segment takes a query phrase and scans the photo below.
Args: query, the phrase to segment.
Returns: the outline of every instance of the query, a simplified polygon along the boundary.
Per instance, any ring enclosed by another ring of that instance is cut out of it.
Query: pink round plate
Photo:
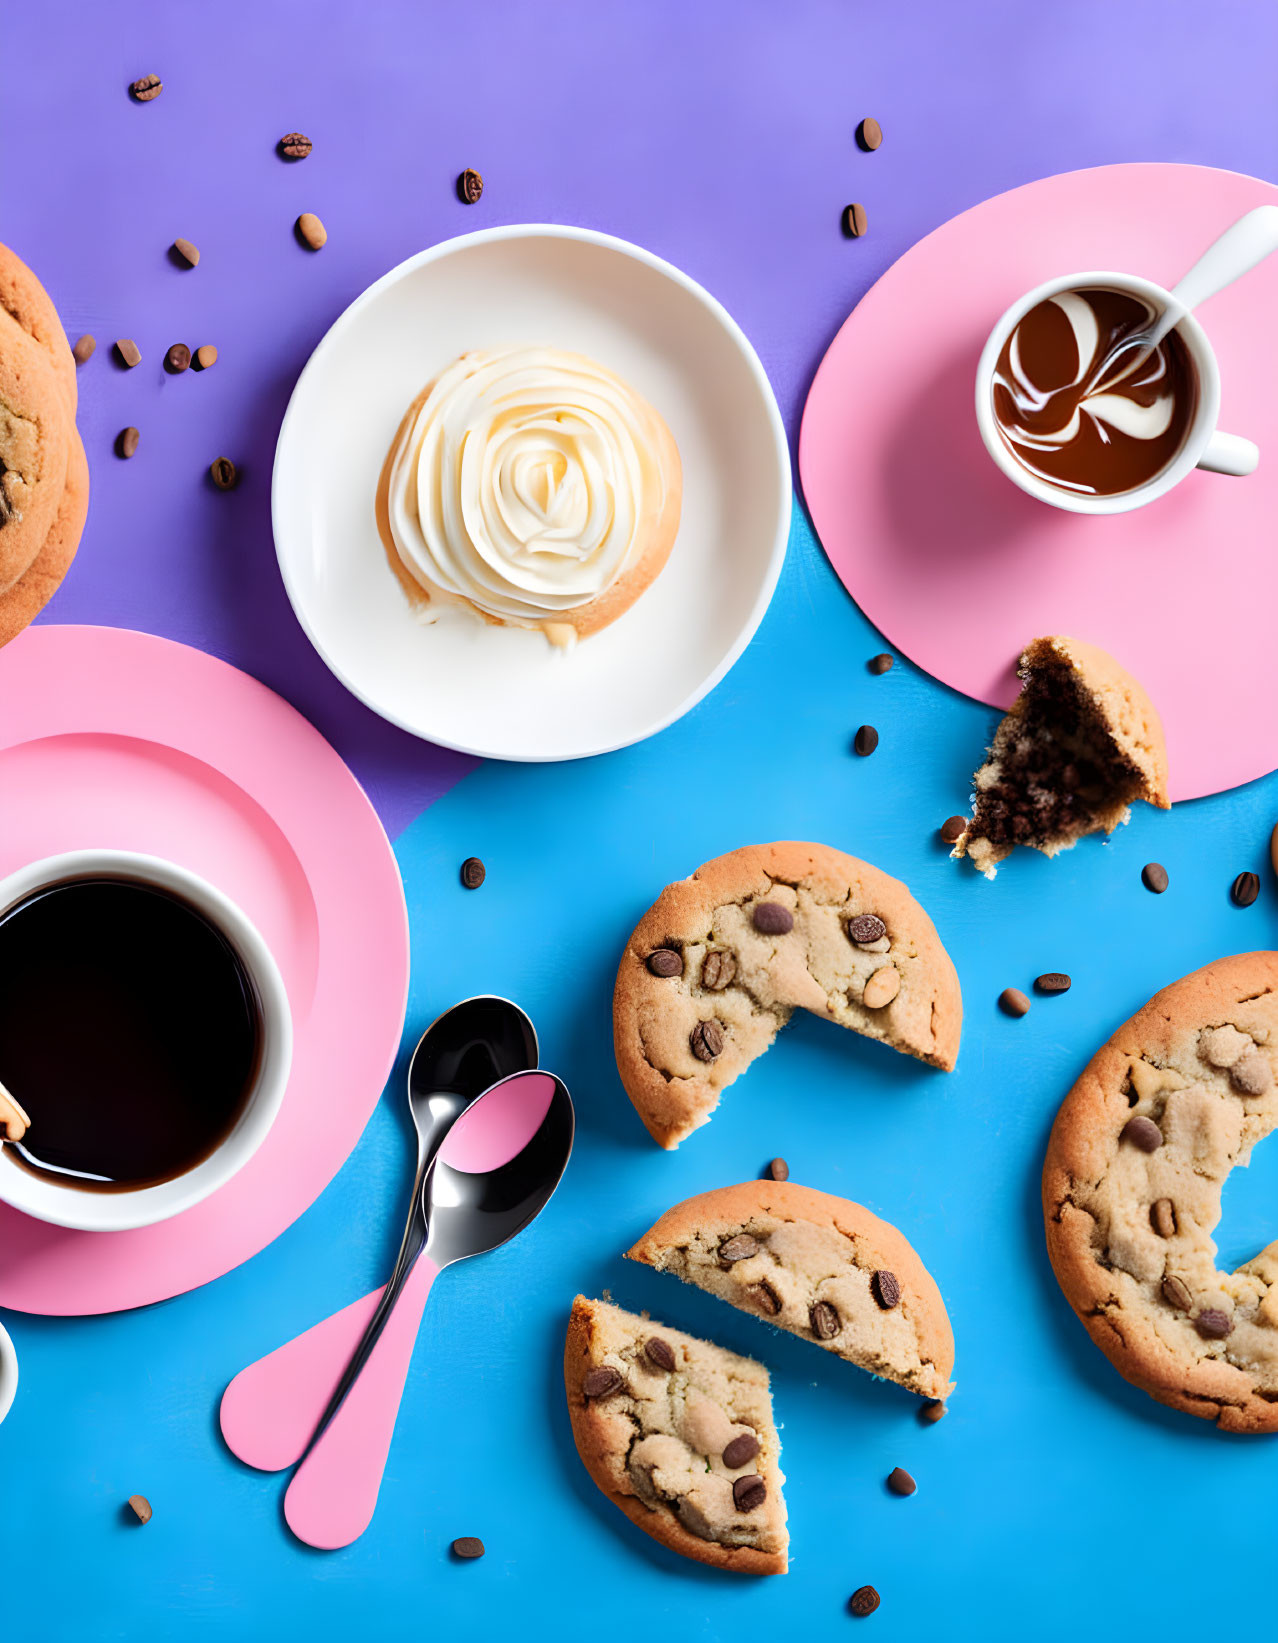
[[[166,1299],[214,1279],[259,1252],[311,1205],[346,1160],[380,1096],[397,1052],[406,1006],[409,960],[406,907],[396,862],[376,814],[341,758],[299,713],[255,679],[197,650],[146,634],[109,628],[45,625],[29,629],[0,653],[0,876],[38,857],[92,845],[164,855],[211,881],[238,903],[261,930],[283,973],[294,1017],[295,1057],[282,1111],[261,1150],[227,1187],[172,1221],[134,1231],[98,1234],[49,1227],[0,1204],[0,1307],[64,1316],[114,1311]]]
[[[1172,286],[1220,232],[1255,205],[1278,203],[1278,187],[1235,173],[1184,165],[1130,164],[1076,172],[1036,182],[988,200],[942,226],[907,252],[864,297],[835,338],[810,389],[800,433],[799,466],[805,501],[825,549],[847,590],[891,642],[940,681],[993,705],[1006,706],[1016,694],[1015,658],[1033,636],[1058,632],[1093,641],[1112,652],[1147,688],[1165,720],[1172,797],[1187,800],[1264,775],[1278,763],[1278,721],[1272,709],[1278,670],[1271,633],[1278,576],[1274,521],[1278,519],[1277,256],[1197,309],[1222,367],[1221,427],[1259,444],[1261,468],[1245,480],[1195,472],[1164,499],[1124,515],[1096,518],[1064,514],[1025,495],[995,468],[980,442],[973,407],[976,360],[993,325],[1012,301],[1045,279],[1087,269],[1132,272]]]

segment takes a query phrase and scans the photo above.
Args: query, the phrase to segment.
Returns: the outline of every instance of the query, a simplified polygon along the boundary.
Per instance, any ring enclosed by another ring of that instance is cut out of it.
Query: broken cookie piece
[[[1021,694],[1000,723],[984,763],[976,773],[973,814],[951,852],[956,859],[965,856],[989,878],[1018,843],[1053,856],[1092,832],[1110,833],[1129,818],[1130,805],[1138,800],[1169,809],[1166,748],[1160,719],[1144,688],[1108,654],[1087,642],[1058,636],[1035,639],[1020,657]]]

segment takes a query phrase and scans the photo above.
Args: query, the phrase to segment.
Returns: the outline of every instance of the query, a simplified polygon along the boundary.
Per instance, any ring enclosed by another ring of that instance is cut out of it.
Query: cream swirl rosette
[[[613,373],[586,357],[541,346],[463,354],[436,377],[404,420],[393,455],[387,491],[387,520],[398,561],[426,594],[463,602],[491,621],[544,629],[553,642],[565,644],[598,630],[626,610],[664,567],[678,527],[682,478],[677,450],[664,422],[648,404]]]

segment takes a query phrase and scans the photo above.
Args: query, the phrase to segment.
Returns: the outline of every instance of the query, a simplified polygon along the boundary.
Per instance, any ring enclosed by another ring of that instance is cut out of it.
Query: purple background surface
[[[6,161],[0,236],[35,266],[74,337],[91,330],[100,349],[80,374],[81,418],[94,486],[81,555],[44,619],[131,625],[199,645],[246,668],[293,700],[345,755],[394,834],[470,765],[380,722],[330,678],[293,619],[275,566],[268,513],[273,440],[296,375],[329,323],[370,281],[426,244],[493,223],[544,219],[597,227],[640,242],[688,270],[730,308],[760,351],[793,438],[807,385],[827,343],[864,289],[918,237],[985,196],[1052,172],[1125,159],[1184,160],[1278,175],[1278,128],[1272,97],[1278,9],[1264,0],[1212,10],[1180,0],[1075,0],[1068,7],[974,0],[967,4],[743,0],[562,0],[551,9],[518,0],[454,4],[297,0],[12,6],[5,22],[8,76],[0,117]],[[219,346],[213,371],[167,378],[161,358],[174,340]],[[319,213],[331,238],[318,255],[296,244],[291,226],[302,209]],[[244,474],[235,494],[214,493],[205,472],[216,455],[232,456]],[[841,237],[839,212],[853,198],[866,204],[871,230],[859,243]],[[452,181],[464,165],[483,172],[487,191],[475,208],[457,202]],[[886,142],[874,156],[858,151],[852,133],[867,112],[881,120]],[[313,137],[312,157],[289,165],[273,146],[291,128]],[[179,234],[200,246],[200,267],[180,272],[166,250]],[[132,335],[144,360],[131,374],[115,365],[108,344]],[[156,102],[133,104],[126,85],[149,71],[165,81]],[[111,443],[129,423],[142,432],[137,457],[119,462]]]

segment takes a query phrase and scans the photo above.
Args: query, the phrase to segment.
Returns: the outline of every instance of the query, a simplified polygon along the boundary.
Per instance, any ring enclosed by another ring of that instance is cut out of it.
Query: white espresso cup
[[[101,878],[132,881],[167,891],[196,909],[221,933],[236,953],[256,995],[261,1040],[254,1077],[236,1122],[211,1153],[188,1171],[165,1181],[136,1188],[100,1189],[76,1186],[74,1180],[35,1173],[17,1160],[10,1145],[0,1145],[0,1200],[33,1217],[58,1226],[90,1231],[128,1230],[160,1222],[182,1213],[227,1183],[252,1158],[268,1134],[282,1104],[292,1058],[292,1020],[284,982],[266,942],[244,912],[222,892],[187,869],[160,858],[117,850],[90,848],[40,860],[0,880],[0,917],[36,891],[74,879]],[[13,1097],[21,1104],[22,1091],[13,1089]]]
[[[1110,272],[1088,272],[1056,278],[1039,285],[1011,305],[996,324],[982,352],[976,373],[975,404],[978,426],[987,451],[1004,474],[1029,495],[1058,508],[1080,514],[1113,515],[1139,508],[1165,495],[1196,468],[1233,476],[1246,476],[1256,470],[1260,451],[1250,440],[1218,430],[1221,373],[1205,331],[1192,313],[1184,313],[1174,328],[1184,343],[1196,379],[1198,403],[1178,453],[1162,470],[1134,489],[1105,496],[1072,491],[1030,471],[1009,447],[1001,433],[994,411],[993,392],[997,365],[1005,343],[1022,318],[1037,305],[1064,292],[1099,288],[1127,294],[1149,305],[1157,316],[1169,305],[1181,306],[1168,290],[1142,277]]]

